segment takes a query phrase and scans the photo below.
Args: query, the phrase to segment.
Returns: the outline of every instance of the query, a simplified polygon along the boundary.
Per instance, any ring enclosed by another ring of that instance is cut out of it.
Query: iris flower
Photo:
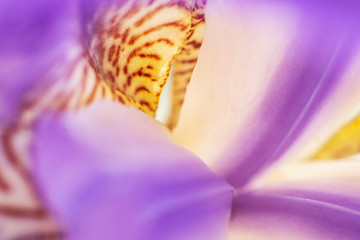
[[[1,0],[0,5],[0,130],[1,134],[0,171],[0,240],[58,239],[94,240],[105,239],[145,240],[296,239],[360,239],[360,163],[357,155],[359,148],[359,121],[356,117],[360,108],[360,1],[350,0],[212,0],[205,1],[185,0]],[[154,119],[160,94],[175,58],[172,114],[168,126]]]

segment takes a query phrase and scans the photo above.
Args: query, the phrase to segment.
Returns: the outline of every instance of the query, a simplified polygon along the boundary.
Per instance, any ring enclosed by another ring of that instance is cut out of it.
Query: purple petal
[[[330,161],[303,163],[294,163],[283,165],[275,169],[254,184],[251,191],[237,194],[234,200],[231,225],[231,240],[251,235],[255,239],[358,239],[360,235],[360,187],[358,183],[360,178],[360,159],[344,159],[338,162]]]
[[[301,189],[295,190],[270,190],[272,191],[258,190],[250,193],[240,194],[234,199],[234,203],[231,227],[233,230],[231,239],[247,239],[244,237],[252,234],[253,239],[355,239],[359,239],[360,235],[360,203],[359,192],[325,192],[320,189],[313,191]]]
[[[25,93],[34,87],[40,84],[46,84],[56,79],[64,69],[69,56],[79,33],[78,21],[76,19],[75,5],[77,1],[58,1],[36,0],[32,1],[20,0],[6,0],[0,2],[0,122],[6,122],[11,121],[19,110],[21,104]]]
[[[106,101],[102,101],[77,113],[70,113],[60,118],[47,118],[38,125],[34,167],[35,176],[45,199],[67,232],[69,239],[209,239],[226,239],[229,213],[231,205],[232,189],[227,183],[213,173],[195,156],[171,142],[166,129],[159,123],[137,110]]]
[[[360,70],[360,30],[357,24],[360,20],[358,1],[281,1],[261,1],[235,0],[221,1],[208,1],[206,13],[207,30],[198,63],[189,86],[178,128],[175,131],[176,140],[182,145],[190,149],[204,160],[217,172],[235,186],[239,187],[244,185],[265,168],[280,158],[297,159],[305,157],[322,144],[339,127],[351,118],[355,112],[359,110]]]

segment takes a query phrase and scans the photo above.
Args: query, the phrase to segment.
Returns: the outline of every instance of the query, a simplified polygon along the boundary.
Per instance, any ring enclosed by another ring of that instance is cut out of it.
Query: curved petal
[[[226,182],[214,174],[195,156],[171,142],[166,129],[159,123],[139,111],[111,102],[102,101],[80,111],[67,114],[60,119],[47,118],[38,125],[35,153],[34,172],[44,198],[65,228],[70,239],[204,239],[226,239],[229,213],[231,205],[232,189]]]
[[[198,63],[189,86],[178,127],[174,131],[176,141],[190,149],[204,160],[217,172],[235,186],[243,186],[257,173],[278,159],[302,159],[320,147],[333,133],[353,116],[359,108],[360,72],[359,64],[360,60],[360,31],[357,25],[359,18],[359,3],[355,1],[267,1],[229,0],[223,1],[209,0],[206,10],[206,32]]]
[[[234,200],[231,228],[231,240],[244,239],[250,236],[254,239],[358,239],[360,235],[360,187],[358,183],[360,179],[360,159],[349,159],[336,162],[332,161],[295,164],[289,164],[274,171],[256,185],[253,191],[237,195]]]
[[[119,0],[102,1],[94,0],[90,5],[96,5],[89,8],[89,1],[83,1],[82,23],[84,35],[84,42],[89,54],[90,61],[101,79],[116,92],[124,97],[124,102],[136,107],[153,116],[157,108],[160,95],[168,77],[172,63],[176,55],[180,52],[190,33],[192,24],[192,11],[195,0],[156,0],[152,1],[144,0],[131,0],[127,1]]]

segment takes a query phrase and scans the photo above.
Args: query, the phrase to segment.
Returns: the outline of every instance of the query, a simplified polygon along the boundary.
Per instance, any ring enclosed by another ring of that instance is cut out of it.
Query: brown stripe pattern
[[[191,31],[193,0],[181,0],[133,1],[127,1],[121,8],[107,7],[91,20],[91,26],[98,26],[92,30],[91,38],[88,42],[88,53],[99,77],[111,88],[130,99],[126,104],[137,107],[152,116],[154,116],[158,105],[159,97],[168,77],[172,63],[175,57],[181,50]]]
[[[0,189],[0,238],[5,240],[18,239],[28,240],[33,239],[61,239],[62,232],[59,228],[49,212],[43,206],[40,196],[32,179],[31,169],[31,159],[29,154],[33,138],[32,125],[39,114],[48,109],[61,110],[69,109],[78,107],[84,103],[88,99],[95,84],[95,74],[89,70],[87,62],[84,58],[84,54],[77,54],[79,55],[69,62],[69,65],[73,67],[64,72],[60,79],[50,86],[38,86],[30,92],[23,99],[22,109],[19,114],[17,121],[3,127],[0,131],[0,177],[3,183]]]
[[[204,10],[206,2],[205,0],[197,0],[194,6],[192,14],[192,18],[191,29],[188,36],[187,35],[187,40],[181,51],[175,59],[173,69],[172,101],[171,114],[167,124],[170,129],[173,129],[177,124],[181,109],[184,101],[186,90],[191,78],[194,69],[196,65],[199,53],[200,48],[203,40],[205,28],[205,21]]]
[[[78,49],[79,53],[77,57],[70,61],[69,65],[74,67],[66,72],[56,81],[50,86],[38,86],[26,95],[23,100],[23,108],[19,114],[18,121],[0,129],[0,225],[1,229],[6,229],[0,231],[0,239],[8,240],[13,239],[22,239],[26,240],[35,239],[61,239],[63,234],[48,211],[42,206],[42,202],[31,176],[31,160],[29,154],[33,137],[32,125],[38,116],[43,112],[47,110],[60,111],[75,111],[100,99],[106,98],[126,104],[132,100],[123,95],[117,91],[112,89],[98,77],[93,68],[91,67],[81,49]]]

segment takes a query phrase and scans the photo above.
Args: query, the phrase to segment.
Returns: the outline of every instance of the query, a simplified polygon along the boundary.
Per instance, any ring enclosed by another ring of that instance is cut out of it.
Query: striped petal
[[[61,78],[65,78],[70,70],[73,60],[73,52],[76,47],[76,39],[78,32],[76,22],[76,12],[74,7],[75,1],[56,1],[38,0],[28,1],[20,0],[8,1],[0,1],[0,183],[0,239],[59,239],[59,230],[52,218],[42,206],[40,197],[34,187],[28,167],[27,157],[31,134],[28,128],[25,113],[21,111],[25,108],[31,108],[29,102],[24,100],[26,95],[33,89],[38,87],[43,88]],[[45,96],[44,91],[41,96]]]
[[[0,122],[13,122],[28,108],[35,108],[32,112],[51,107],[62,110],[86,105],[98,98],[108,98],[141,109],[154,117],[160,94],[168,76],[172,62],[181,49],[190,33],[192,18],[192,10],[195,0],[159,0],[151,1],[119,0],[65,1],[60,4],[51,3],[41,0],[37,0],[30,4],[21,0],[2,2],[1,11],[3,11],[0,21],[1,30],[0,49],[1,54],[0,63],[1,95],[0,103],[1,109]],[[12,9],[17,9],[16,15],[10,15]]]
[[[66,114],[62,117],[48,118],[38,123],[35,149],[34,173],[44,198],[64,228],[69,239],[180,239],[227,239],[227,225],[231,206],[232,188],[223,180],[210,171],[204,163],[191,153],[171,142],[167,130],[159,123],[139,111],[110,102],[102,101],[83,110]]]
[[[42,200],[33,182],[29,153],[31,148],[33,133],[30,126],[40,113],[49,108],[61,110],[76,108],[89,102],[99,96],[93,96],[93,89],[97,89],[96,74],[85,57],[81,41],[81,36],[78,12],[78,1],[63,1],[59,2],[43,0],[26,1],[20,0],[0,1],[0,239],[59,239],[61,235],[61,230],[42,203]]]
[[[196,65],[199,53],[200,48],[203,40],[205,27],[205,20],[204,16],[205,0],[197,0],[192,14],[193,15],[190,33],[188,37],[186,42],[181,51],[176,57],[173,65],[172,84],[171,114],[167,122],[169,129],[173,129],[177,124],[180,114],[188,84],[189,83],[194,69]]]
[[[275,171],[250,191],[245,193],[238,193],[234,199],[231,226],[231,240],[244,239],[323,239],[358,239],[360,235],[360,187],[358,183],[360,179],[360,159],[348,159],[338,162],[316,162],[309,164],[299,163],[283,167]]]
[[[179,51],[187,36],[191,23],[191,7],[194,1],[180,1],[160,0],[150,1],[120,0],[94,1],[68,0],[57,2],[50,2],[46,0],[6,0],[0,2],[0,230],[0,239],[13,238],[35,238],[42,235],[58,237],[57,227],[42,205],[42,201],[32,181],[31,159],[29,154],[33,140],[33,133],[31,126],[42,113],[50,109],[62,112],[81,108],[103,98],[109,98],[115,102],[134,106],[153,115],[157,105],[157,99],[166,78],[175,54]],[[125,94],[118,90],[131,76],[134,83]],[[131,63],[126,62],[131,57]],[[151,99],[151,106],[147,104]],[[148,106],[154,110],[150,112]]]
[[[274,162],[280,159],[303,159],[315,152],[335,131],[352,118],[359,109],[360,96],[358,93],[360,89],[360,31],[357,25],[359,21],[359,3],[351,0],[343,1],[269,1],[227,0],[223,1],[209,0],[205,10],[206,32],[198,63],[188,89],[178,126],[174,131],[176,141],[191,150],[207,162],[209,166],[235,186],[243,186],[257,174]]]
[[[138,108],[154,117],[158,105],[159,97],[168,77],[173,60],[180,51],[190,33],[192,20],[192,11],[195,0],[157,0],[153,1],[141,0],[132,0],[128,1],[112,0],[104,2],[95,0],[90,6],[87,1],[83,1],[82,8],[82,25],[84,29],[84,40],[91,62],[99,76],[126,104]]]

